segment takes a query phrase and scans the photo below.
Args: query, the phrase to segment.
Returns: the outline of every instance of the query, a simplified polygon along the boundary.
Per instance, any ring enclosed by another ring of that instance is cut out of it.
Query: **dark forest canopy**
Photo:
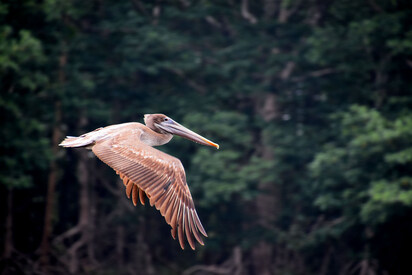
[[[401,253],[412,246],[412,86],[412,3],[406,0],[308,1],[291,0],[153,1],[132,0],[50,1],[0,1],[0,254],[0,274],[362,274],[401,274],[410,267],[409,254]],[[148,206],[133,207],[124,194],[123,185],[113,171],[84,150],[62,150],[56,146],[67,135],[77,135],[108,125],[131,121],[142,122],[145,113],[164,113],[221,145],[218,152],[178,138],[160,149],[182,160],[199,215],[209,236],[196,251],[183,250],[170,237],[170,229],[156,210]]]

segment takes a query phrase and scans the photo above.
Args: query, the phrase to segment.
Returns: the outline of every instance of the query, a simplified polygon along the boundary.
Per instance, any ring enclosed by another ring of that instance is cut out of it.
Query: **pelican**
[[[195,238],[200,245],[204,245],[202,234],[207,238],[207,234],[201,223],[195,208],[193,201],[186,179],[184,168],[180,160],[152,147],[167,144],[175,134],[203,145],[219,148],[219,145],[188,129],[164,114],[145,114],[144,119],[145,125],[135,122],[125,123],[103,127],[77,137],[67,136],[59,145],[63,147],[84,147],[91,150],[99,159],[115,170],[122,180],[126,188],[126,194],[128,198],[132,197],[133,203],[136,207],[139,199],[141,204],[145,205],[145,197],[148,197],[151,206],[155,206],[171,227],[171,235],[176,240],[176,233],[182,250],[185,246],[185,236],[191,248],[195,250]]]

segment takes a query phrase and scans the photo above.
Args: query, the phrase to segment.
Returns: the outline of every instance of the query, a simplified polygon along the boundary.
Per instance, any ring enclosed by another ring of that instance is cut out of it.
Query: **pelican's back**
[[[105,127],[102,127],[88,133],[82,135],[78,137],[68,136],[58,145],[64,147],[85,147],[89,149],[98,141],[106,139],[112,137],[116,133],[118,133],[124,130],[127,130],[131,128],[139,128],[143,125],[141,123],[132,122],[126,123],[113,125]]]

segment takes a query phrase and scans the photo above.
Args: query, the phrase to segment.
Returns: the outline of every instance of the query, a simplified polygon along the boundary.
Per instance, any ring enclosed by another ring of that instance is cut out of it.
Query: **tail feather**
[[[72,136],[66,136],[66,137],[59,145],[59,146],[66,147],[85,147],[90,149],[94,144],[96,141],[103,137],[106,133],[105,128],[99,127],[101,128],[96,129],[93,131],[82,135],[78,137]]]
[[[66,147],[83,147],[91,145],[94,143],[94,140],[89,137],[85,136],[76,137],[72,136],[67,136],[59,145],[59,146]]]

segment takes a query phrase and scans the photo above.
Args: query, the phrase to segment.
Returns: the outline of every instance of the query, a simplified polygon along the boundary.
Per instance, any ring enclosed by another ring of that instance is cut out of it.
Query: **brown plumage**
[[[192,197],[186,181],[185,171],[179,159],[162,152],[152,147],[165,144],[176,134],[201,144],[218,148],[218,145],[193,132],[162,114],[145,115],[145,125],[138,123],[127,123],[109,126],[92,131],[79,137],[68,137],[59,145],[65,147],[85,147],[91,149],[98,158],[114,169],[123,181],[126,188],[126,196],[132,199],[134,206],[139,202],[145,205],[145,198],[148,198],[151,206],[155,206],[165,218],[166,222],[172,227],[171,233],[174,240],[177,234],[181,248],[184,249],[184,242],[185,236],[191,248],[195,250],[195,240],[203,245],[202,235],[208,237],[200,221],[194,205]]]

